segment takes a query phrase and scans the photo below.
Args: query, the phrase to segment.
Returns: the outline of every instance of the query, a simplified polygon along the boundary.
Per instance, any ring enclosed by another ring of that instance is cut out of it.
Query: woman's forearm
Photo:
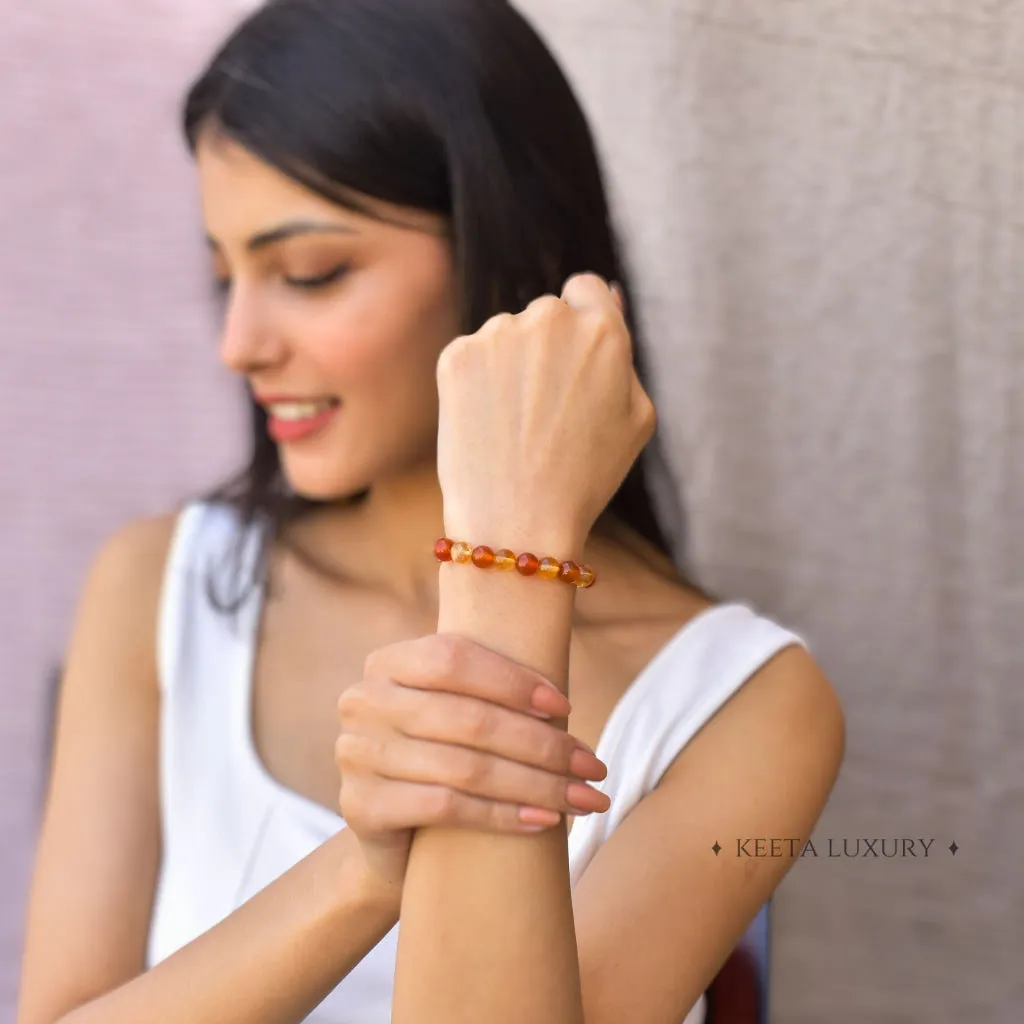
[[[58,1024],[180,1024],[295,1024],[306,1017],[398,921],[398,897],[374,886],[361,869],[355,836],[344,829],[210,930],[144,974],[61,1017]]]
[[[404,885],[393,1024],[475,1024],[481,1020],[501,1024],[530,1020],[531,1024],[575,1024],[582,1021],[578,963],[568,876],[566,827],[562,824],[533,836],[523,837],[458,830],[422,829],[415,835]],[[445,563],[440,566],[440,608],[438,632],[460,634],[541,672],[565,693],[575,588],[564,583],[475,568],[471,565]],[[547,525],[534,529],[523,525],[465,526],[471,542],[492,543],[580,561],[583,539]]]

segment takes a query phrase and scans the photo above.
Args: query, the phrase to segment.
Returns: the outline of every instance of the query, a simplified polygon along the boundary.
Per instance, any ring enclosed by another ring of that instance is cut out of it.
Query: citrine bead
[[[451,553],[452,543],[450,539],[444,537],[437,540],[434,546],[434,553],[438,561],[451,561],[452,555]]]
[[[580,574],[580,567],[571,561],[563,561],[559,567],[559,579],[567,583],[575,584],[579,580]]]
[[[516,554],[509,549],[503,548],[496,552],[494,556],[494,564],[497,569],[508,571],[516,568]]]
[[[482,568],[488,568],[493,565],[495,558],[494,551],[489,547],[485,545],[479,545],[472,550],[472,561],[475,566]]]
[[[589,568],[581,565],[579,568],[579,578],[576,583],[578,588],[588,588],[594,584],[596,577],[595,573]]]
[[[451,557],[453,561],[460,563],[470,562],[473,550],[471,545],[465,542],[456,542],[451,545]]]
[[[528,576],[534,575],[538,571],[540,563],[536,556],[531,553],[521,553],[516,560],[516,566],[517,570],[521,575]]]
[[[558,577],[560,572],[560,564],[557,559],[549,557],[545,557],[540,560],[537,571],[538,575],[546,579],[554,579]]]

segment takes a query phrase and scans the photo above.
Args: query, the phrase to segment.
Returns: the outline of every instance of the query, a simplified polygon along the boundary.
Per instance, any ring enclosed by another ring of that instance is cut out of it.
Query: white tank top
[[[237,537],[236,513],[224,506],[198,502],[186,506],[178,518],[163,583],[158,628],[158,662],[161,693],[159,770],[163,854],[148,943],[147,966],[154,965],[219,922],[346,825],[339,815],[282,785],[269,774],[255,750],[251,729],[251,682],[263,587],[253,587],[237,617],[220,613],[206,599],[207,570],[225,566],[224,553]],[[802,640],[741,604],[721,604],[699,614],[677,632],[637,676],[613,708],[595,751],[608,767],[607,779],[596,786],[612,798],[608,813],[576,818],[569,836],[570,882],[576,883],[599,848],[643,796],[651,791],[682,748],[751,675],[780,650]],[[396,925],[306,1020],[312,1024],[386,1024],[390,1019],[398,930]],[[684,1024],[703,1024],[704,997],[686,1017]],[[257,553],[256,529],[246,539],[246,569]]]

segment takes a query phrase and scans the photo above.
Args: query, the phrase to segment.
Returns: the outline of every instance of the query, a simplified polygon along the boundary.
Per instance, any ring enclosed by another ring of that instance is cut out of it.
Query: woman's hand
[[[563,813],[575,815],[608,810],[609,798],[580,780],[602,781],[607,770],[591,751],[553,723],[569,714],[569,701],[541,675],[468,640],[454,635],[434,634],[377,649],[365,660],[364,678],[344,691],[338,702],[341,730],[334,753],[341,773],[340,812],[357,836],[374,878],[400,892],[414,828],[442,825],[526,835],[557,823]]]
[[[511,531],[538,530],[545,524],[544,539],[565,536],[568,542],[586,536],[655,431],[655,407],[639,382],[632,361],[632,340],[623,316],[622,298],[599,276],[583,273],[567,280],[561,298],[546,294],[518,314],[503,313],[490,319],[475,334],[456,338],[441,353],[436,372],[439,396],[438,471],[443,494],[446,531],[455,538],[486,544],[487,538],[462,535],[478,529],[494,534],[496,543],[510,544]]]

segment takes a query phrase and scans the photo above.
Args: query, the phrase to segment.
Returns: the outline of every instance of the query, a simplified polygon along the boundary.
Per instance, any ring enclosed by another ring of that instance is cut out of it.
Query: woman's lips
[[[311,416],[298,419],[281,419],[274,416],[272,412],[268,410],[267,430],[270,436],[277,443],[291,443],[308,438],[321,432],[333,419],[339,410],[341,403],[334,403],[322,411]]]

